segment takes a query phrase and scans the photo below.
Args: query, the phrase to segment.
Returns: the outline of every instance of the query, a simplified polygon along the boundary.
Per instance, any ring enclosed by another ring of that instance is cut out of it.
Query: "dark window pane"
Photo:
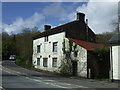
[[[46,67],[47,67],[47,58],[43,58],[43,66]]]
[[[40,53],[40,45],[37,45],[37,53]]]
[[[40,66],[40,58],[37,58],[37,65]]]

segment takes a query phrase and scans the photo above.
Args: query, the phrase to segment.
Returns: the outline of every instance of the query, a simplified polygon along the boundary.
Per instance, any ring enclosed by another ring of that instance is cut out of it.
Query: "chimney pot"
[[[51,29],[51,25],[44,25],[44,30],[47,31],[49,29]]]
[[[84,21],[85,17],[85,14],[83,13],[78,12],[77,15],[77,20]]]

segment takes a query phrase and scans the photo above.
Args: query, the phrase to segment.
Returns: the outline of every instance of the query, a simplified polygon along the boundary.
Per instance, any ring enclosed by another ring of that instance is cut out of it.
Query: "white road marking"
[[[70,87],[61,86],[57,84],[62,84],[63,85],[71,86],[72,84],[69,84],[69,83],[62,83],[62,82],[59,82],[54,80],[46,80],[42,78],[38,78],[42,80],[33,79],[28,77],[24,77],[28,79],[30,79],[36,81],[36,82],[43,82],[47,84],[52,85],[52,86],[60,87],[60,88],[70,88]],[[27,74],[16,71],[4,67],[2,65],[3,69],[5,69],[6,72],[10,73],[10,74],[16,74],[17,75],[17,74],[22,74],[27,76]],[[73,85],[74,86],[74,88],[89,88],[84,86],[80,86],[80,85]],[[49,82],[53,82],[53,83],[49,83]],[[12,71],[11,73],[10,71]],[[16,73],[18,73],[16,74]],[[53,83],[54,83],[54,84]]]
[[[53,82],[55,80],[42,80],[44,81]]]
[[[45,82],[43,83],[47,84],[58,87],[63,88],[67,88],[69,87],[65,87],[58,85],[46,82],[40,80],[34,79],[32,79],[28,77],[25,78],[32,80],[33,80],[37,82],[43,82],[41,83]]]
[[[7,71],[9,73],[18,75],[17,74],[28,75],[24,73],[18,72],[18,71],[16,71],[9,69],[2,66],[3,69],[5,69],[5,71]],[[18,73],[16,74],[16,73]]]
[[[63,88],[68,88],[66,87],[61,86],[57,85],[56,85],[49,83],[39,80],[30,78],[29,77],[25,77],[25,78],[39,82],[45,82],[43,83],[47,84],[58,87]],[[15,74],[16,73],[12,73],[15,72],[18,74],[15,75],[20,74],[24,74],[22,73],[8,69],[9,68],[2,67],[6,70],[4,71],[11,74]],[[9,72],[12,71],[14,72]],[[9,71],[8,71],[8,70],[9,70]]]

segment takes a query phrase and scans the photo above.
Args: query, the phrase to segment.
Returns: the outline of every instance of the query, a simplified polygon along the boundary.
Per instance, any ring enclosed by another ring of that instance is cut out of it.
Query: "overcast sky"
[[[21,32],[22,29],[27,27],[28,28],[32,28],[35,26],[39,27],[39,31],[43,31],[43,25],[46,24],[51,24],[52,28],[53,27],[72,21],[76,19],[76,14],[77,12],[81,12],[85,13],[87,19],[90,27],[95,33],[100,33],[113,31],[115,27],[114,26],[112,23],[113,22],[117,22],[118,10],[118,3],[116,2],[93,2],[90,0],[88,1],[90,2],[33,2],[35,3],[31,2],[3,2],[2,5],[2,28],[7,32],[10,34],[12,32],[17,33]]]

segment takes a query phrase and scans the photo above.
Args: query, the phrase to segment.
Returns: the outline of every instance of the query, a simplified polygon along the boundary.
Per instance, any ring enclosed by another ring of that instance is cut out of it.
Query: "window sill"
[[[42,66],[45,67],[49,67],[47,66]]]

